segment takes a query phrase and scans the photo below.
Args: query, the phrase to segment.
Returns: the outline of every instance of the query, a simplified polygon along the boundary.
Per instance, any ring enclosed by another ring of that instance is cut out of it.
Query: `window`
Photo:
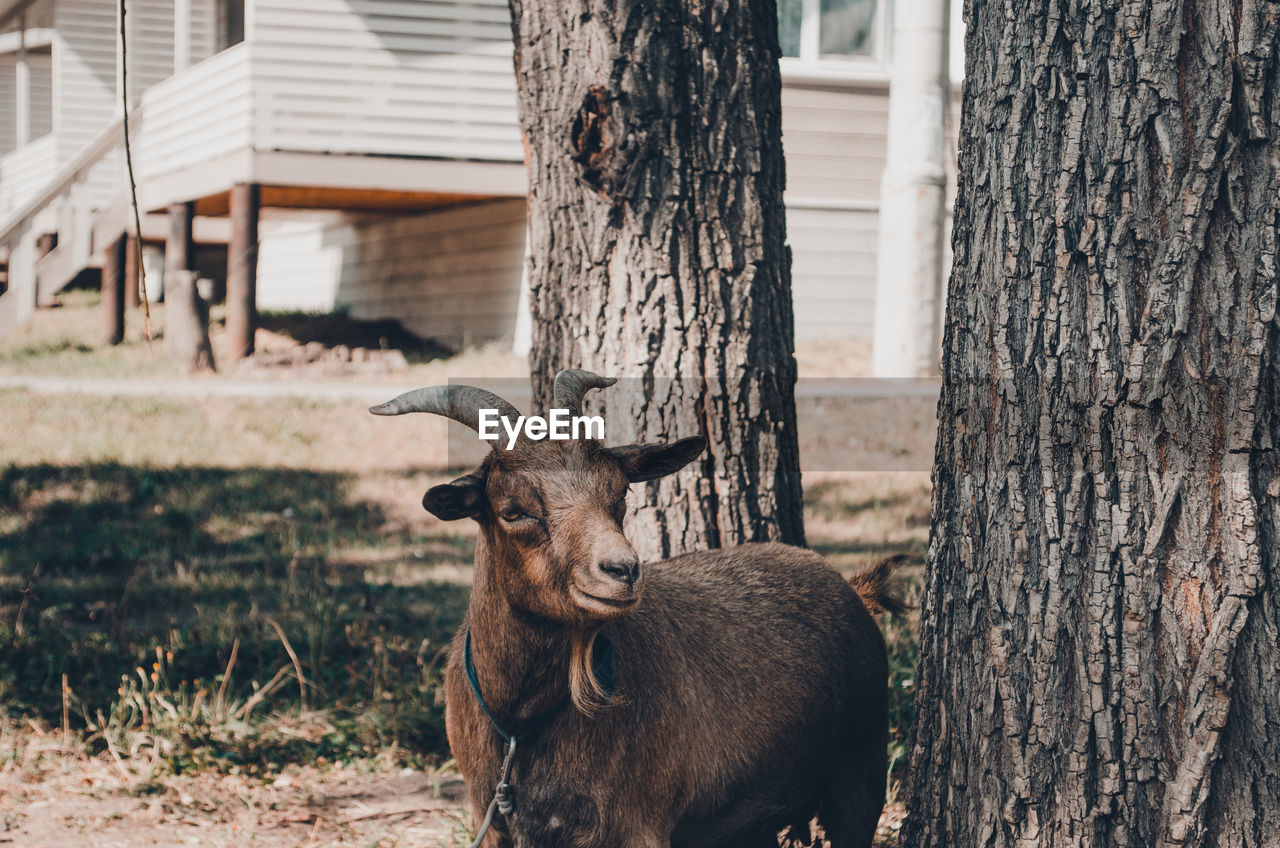
[[[885,64],[888,30],[887,0],[778,0],[779,38],[784,60],[784,69],[820,66],[824,69],[882,70]]]
[[[245,33],[245,7],[244,0],[218,0],[215,8],[216,14],[216,26],[217,50],[221,51],[244,41]]]
[[[22,36],[15,30],[0,34],[0,155],[5,155],[50,133],[53,119],[51,29],[29,29]]]

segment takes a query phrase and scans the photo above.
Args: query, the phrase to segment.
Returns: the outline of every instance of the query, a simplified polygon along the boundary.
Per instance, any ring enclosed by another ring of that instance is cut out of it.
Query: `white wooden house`
[[[253,214],[258,248],[255,277],[228,284],[262,308],[347,309],[354,317],[395,317],[416,332],[451,345],[513,336],[525,243],[522,149],[517,129],[506,0],[127,0],[127,74],[139,199],[147,214],[143,239],[161,243],[166,233],[165,211],[181,205],[195,213],[194,241],[229,246],[231,276],[256,235],[252,227],[237,234],[229,219]],[[0,0],[0,265],[8,274],[0,299],[1,334],[86,268],[106,265],[117,276],[127,210],[122,153],[118,0]],[[885,0],[780,0],[784,140],[797,333],[800,338],[869,337],[874,309],[877,208],[887,120],[889,15]]]

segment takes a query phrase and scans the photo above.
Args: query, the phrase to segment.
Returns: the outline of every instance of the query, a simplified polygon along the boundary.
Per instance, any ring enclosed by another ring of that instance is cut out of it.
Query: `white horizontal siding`
[[[45,51],[27,53],[29,88],[29,111],[28,140],[34,140],[46,135],[52,130],[52,66],[50,53]],[[15,150],[17,138],[16,109],[17,59],[16,53],[0,54],[0,156]]]
[[[28,53],[28,59],[30,94],[30,110],[29,139],[39,138],[50,133],[53,128],[52,112],[53,106],[52,79],[52,60],[50,51]]]
[[[216,17],[215,0],[189,0],[190,10],[190,63],[195,64],[213,55],[216,51]]]
[[[788,242],[793,247],[792,287],[797,340],[827,338],[870,338],[873,330],[876,265],[876,240],[878,215],[875,211],[800,208],[792,204],[787,211]]]
[[[519,199],[480,203],[409,216],[362,218],[348,217],[319,221],[303,217],[263,222],[259,259],[258,302],[262,309],[348,309],[354,318],[395,318],[416,333],[455,346],[512,336],[524,251],[525,203]]]
[[[152,87],[142,98],[143,118],[138,137],[135,161],[142,176],[152,177],[199,165],[240,149],[248,148],[251,144],[250,81],[247,45],[241,44],[217,54],[189,68],[181,74]]]
[[[263,150],[418,156],[519,162],[523,155],[517,128],[508,13],[505,1],[483,0],[461,3],[415,0],[259,0],[254,4],[251,35],[256,148]]]
[[[128,0],[126,20],[128,37],[129,81],[130,106],[135,105],[144,91],[173,75],[174,69],[174,3],[170,0]]]
[[[873,331],[879,194],[887,134],[888,88],[818,85],[789,80],[782,89],[783,144],[787,170],[787,229],[793,257],[792,278],[796,336],[802,340],[826,338],[870,338]]]
[[[388,218],[291,218],[263,223],[259,263],[258,300],[263,309],[349,310],[357,318],[394,317],[419,334],[453,345],[510,337],[513,332],[525,238],[524,201],[510,200],[471,205],[417,215]],[[874,312],[875,244],[876,212],[861,210],[809,209],[788,208],[789,241],[793,248],[793,289],[797,338],[870,337]]]
[[[54,131],[57,138],[58,162],[68,162],[100,134],[121,111],[117,96],[117,13],[115,0],[60,0],[54,5],[55,27],[53,62]],[[112,200],[123,181],[114,163],[107,163],[93,171],[91,193],[97,205],[104,205]]]
[[[877,201],[885,157],[888,98],[887,90],[813,87],[793,83],[784,86],[782,94],[783,145],[787,163],[787,192],[795,196],[852,200]]]
[[[282,311],[292,310],[326,312],[334,310],[344,249],[342,245],[331,243],[332,239],[352,231],[347,217],[339,213],[308,213],[266,212],[260,224],[257,295],[259,309]]]

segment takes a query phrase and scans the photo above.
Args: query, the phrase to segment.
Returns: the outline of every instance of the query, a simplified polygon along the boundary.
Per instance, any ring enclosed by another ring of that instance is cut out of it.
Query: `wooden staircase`
[[[0,299],[0,339],[25,322],[38,306],[51,304],[56,294],[92,263],[94,254],[126,230],[128,199],[122,196],[104,206],[95,202],[95,194],[101,195],[100,183],[92,182],[96,171],[115,166],[123,152],[123,123],[117,120],[74,157],[41,189],[0,222],[0,260],[4,283]],[[39,239],[50,234],[56,235],[56,248],[40,257]]]

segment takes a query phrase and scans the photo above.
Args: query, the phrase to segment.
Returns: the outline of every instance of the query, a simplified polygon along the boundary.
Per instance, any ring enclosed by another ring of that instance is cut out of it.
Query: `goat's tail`
[[[899,554],[883,560],[874,566],[851,576],[848,582],[857,593],[868,611],[874,615],[887,612],[897,615],[905,612],[908,608],[907,604],[886,588],[886,584],[894,568],[907,559],[907,555]]]

